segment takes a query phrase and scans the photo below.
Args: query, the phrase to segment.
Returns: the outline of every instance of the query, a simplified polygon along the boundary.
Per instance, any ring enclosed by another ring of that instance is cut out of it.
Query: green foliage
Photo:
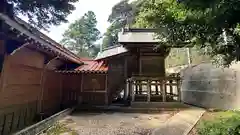
[[[225,114],[220,117],[219,116],[214,119],[215,120],[207,121],[202,121],[197,129],[199,135],[239,135],[240,133],[240,119],[239,112],[235,112],[237,113],[224,113]],[[226,114],[226,116],[224,115]]]
[[[49,135],[59,135],[64,133],[68,133],[70,135],[78,135],[78,133],[74,131],[71,130],[65,126],[65,125],[58,122],[56,123],[46,131],[46,134]]]
[[[94,57],[98,51],[99,46],[95,45],[94,45],[97,40],[99,40],[100,36],[100,31],[96,28],[97,22],[94,12],[90,11],[88,11],[88,12],[84,14],[84,16],[77,20],[69,26],[68,30],[65,31],[63,35],[63,39],[62,39],[61,43],[65,45],[68,49],[77,54],[80,56],[89,57]]]
[[[118,41],[118,32],[122,31],[120,30],[126,25],[122,24],[120,23],[122,22],[115,21],[117,22],[113,22],[108,28],[106,32],[105,34],[104,32],[104,36],[102,44],[103,48],[105,48],[116,45]]]
[[[131,3],[129,3],[129,0],[123,0],[118,3],[112,8],[112,12],[109,16],[108,20],[111,24],[104,35],[102,46],[104,48],[115,45],[118,41],[118,34],[121,30],[123,28],[127,26],[125,25],[132,25],[135,21],[135,17],[138,15],[139,11],[139,10],[144,1],[142,0],[137,0]]]
[[[167,58],[166,56],[165,62],[166,68],[174,67],[178,66],[187,65],[188,63],[188,57],[186,48],[172,48],[168,56]],[[212,60],[210,56],[204,53],[201,49],[194,47],[195,48],[190,48],[190,57],[193,65],[194,64],[199,64],[205,62],[211,62]]]
[[[27,16],[31,24],[39,28],[48,28],[50,24],[51,25],[57,25],[61,23],[62,22],[67,22],[66,18],[75,8],[73,4],[74,3],[78,1],[78,0],[30,0],[1,0],[0,5],[8,8],[7,10],[11,9],[12,11],[9,12],[16,14],[15,15],[21,14]]]
[[[221,58],[223,65],[228,65],[235,60],[239,60],[240,56],[240,43],[239,26],[240,18],[237,16],[240,12],[240,5],[239,1],[235,0],[207,0],[209,1],[203,0],[152,0],[150,1],[146,1],[142,7],[136,21],[136,26],[146,28],[154,28],[159,29],[157,34],[159,39],[163,39],[161,45],[171,46],[174,45],[194,45],[200,48],[206,48],[209,50],[208,54],[213,57],[216,58],[218,63]]]

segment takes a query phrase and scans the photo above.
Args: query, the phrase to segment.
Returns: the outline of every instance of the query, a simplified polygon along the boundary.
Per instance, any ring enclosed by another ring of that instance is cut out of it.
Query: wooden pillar
[[[156,91],[156,95],[159,95],[158,86],[158,81],[154,82],[156,83],[155,88]]]
[[[80,90],[78,96],[78,104],[81,104],[83,100],[83,94],[82,96],[83,92],[83,85],[84,77],[83,73],[81,73],[81,77],[80,86]]]
[[[4,89],[3,91],[5,83],[4,78],[4,73],[7,67],[8,56],[5,54],[5,46],[6,48],[4,40],[0,40],[0,54],[2,58],[2,62],[1,64],[3,64],[1,66],[1,68],[0,73],[1,71],[0,85],[1,85],[0,92],[4,91]]]
[[[165,86],[166,80],[164,80],[166,79],[162,80],[161,86],[163,91],[162,92],[163,98],[163,102],[166,102],[166,84]]]
[[[138,93],[141,94],[142,94],[142,81],[138,81],[139,85],[137,86],[139,86]]]
[[[57,73],[59,76],[59,83],[60,87],[59,85],[60,91],[59,90],[60,94],[60,100],[59,104],[60,108],[61,109],[63,97],[63,86],[62,82],[63,84],[62,75],[61,73]]]
[[[181,86],[180,79],[177,79],[177,85],[178,97],[178,101],[181,102],[181,87],[180,84]]]
[[[147,102],[150,102],[151,98],[151,80],[147,80],[147,95],[148,93],[147,98]]]
[[[41,114],[43,110],[44,98],[45,84],[46,75],[48,70],[48,68],[47,70],[48,66],[52,63],[50,62],[57,60],[59,57],[58,56],[54,58],[49,61],[48,62],[43,68],[42,71],[40,82],[40,89],[41,87],[40,94],[40,98],[39,101],[40,99],[39,103],[38,110]]]
[[[173,95],[173,87],[172,83],[173,85],[173,80],[169,80],[169,82],[170,86],[169,84],[170,90],[170,94],[168,95],[171,95],[171,100],[175,99],[174,98]],[[178,86],[177,85],[177,87],[178,87]]]
[[[138,92],[139,86],[138,82],[140,81],[135,81],[135,93],[138,94],[140,94]]]
[[[124,100],[127,100],[129,95],[129,82],[127,78],[124,91]]]
[[[108,95],[108,82],[107,84],[108,80],[107,74],[105,74],[106,78],[105,76],[105,105],[108,105],[109,104]]]
[[[141,76],[142,72],[142,66],[141,53],[139,48],[139,58],[138,56],[139,62],[139,73]]]
[[[132,102],[134,102],[135,101],[135,97],[134,86],[135,85],[133,80],[130,80],[130,86],[131,90]]]
[[[126,57],[124,63],[124,77],[126,81],[125,83],[124,94],[124,100],[127,100],[128,96],[128,80],[127,82],[128,74],[127,76],[128,70],[128,57]]]

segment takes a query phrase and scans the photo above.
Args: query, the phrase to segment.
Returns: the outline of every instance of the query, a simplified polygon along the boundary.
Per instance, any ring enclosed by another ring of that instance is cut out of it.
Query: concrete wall
[[[238,68],[233,68],[233,66],[229,68],[217,68],[211,64],[201,64],[199,65],[187,68],[185,70],[181,71],[181,75],[183,79],[182,84],[181,91],[182,101],[186,103],[194,105],[208,108],[229,109],[239,109],[240,107],[240,84],[238,84],[240,80],[240,71],[236,70]]]

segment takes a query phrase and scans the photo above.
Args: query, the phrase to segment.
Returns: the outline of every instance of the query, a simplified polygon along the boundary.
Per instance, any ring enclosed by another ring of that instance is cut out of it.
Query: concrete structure
[[[239,64],[234,64],[229,68],[217,68],[211,64],[201,64],[199,65],[187,68],[181,72],[181,75],[183,80],[181,89],[182,101],[186,103],[194,105],[208,108],[227,109],[239,109],[240,107],[240,85],[239,83],[240,79]]]
[[[204,113],[205,111],[204,109],[192,107],[193,108],[185,109],[187,110],[182,110],[178,113],[165,122],[164,124],[154,131],[153,131],[152,135],[188,135],[188,134],[201,117]]]

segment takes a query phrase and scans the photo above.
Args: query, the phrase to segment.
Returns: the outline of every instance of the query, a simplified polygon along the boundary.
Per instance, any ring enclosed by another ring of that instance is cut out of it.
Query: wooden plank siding
[[[108,87],[109,95],[108,93],[109,98],[109,102],[113,102],[112,101],[117,94],[122,90],[124,89],[125,79],[126,79],[125,76],[126,76],[124,71],[125,65],[124,67],[125,61],[126,60],[122,57],[116,57],[118,58],[110,59],[109,62],[109,69],[107,79],[108,77]]]
[[[49,114],[51,114],[55,113],[60,110],[61,100],[61,90],[62,92],[61,83],[61,76],[60,74],[53,71],[47,71],[46,74],[44,81],[45,81],[43,97],[43,112],[45,112]]]
[[[35,121],[34,119],[37,113],[38,98],[40,91],[40,80],[42,71],[44,58],[43,55],[37,52],[34,52],[28,49],[24,48],[25,49],[20,50],[14,55],[5,55],[1,74],[0,87],[1,85],[0,94],[0,109],[1,107],[0,116],[0,135],[10,134],[15,131],[23,128],[31,124]]]
[[[81,99],[83,103],[99,105],[109,104],[105,102],[109,101],[108,100],[106,96],[107,94],[108,96],[108,92],[106,88],[107,87],[106,80],[106,74],[83,74],[83,88],[80,94],[81,95]]]
[[[15,131],[23,128],[35,122],[36,122],[36,116],[44,114],[44,116],[49,116],[63,108],[72,107],[73,105],[85,103],[103,105],[108,104],[109,98],[109,93],[107,87],[107,74],[105,73],[98,74],[92,73],[83,73],[63,74],[59,72],[55,72],[56,67],[62,64],[60,60],[54,60],[48,67],[45,54],[27,48],[23,48],[12,55],[8,55],[5,53],[2,71],[0,73],[1,77],[0,78],[0,135],[10,134]]]
[[[40,92],[40,81],[43,64],[44,57],[39,54],[40,53],[35,52],[31,52],[31,51],[27,49],[23,49],[12,56],[5,56],[4,63],[4,70],[1,75],[1,87],[2,85],[0,92],[0,107],[5,107],[10,105],[14,105],[27,103],[32,102],[38,100],[38,96]]]
[[[23,128],[35,122],[36,116],[39,112],[38,108],[42,86],[41,83],[41,77],[43,72],[44,64],[44,54],[25,48],[23,48],[17,52],[13,55],[5,55],[3,65],[1,72],[0,85],[0,135],[10,134],[15,131]],[[60,109],[61,96],[60,81],[59,73],[55,73],[54,71],[47,71],[45,78],[44,93],[43,100],[44,98],[43,107],[44,111],[49,111],[47,112],[53,113]]]
[[[63,95],[62,99],[62,103],[63,107],[70,106],[68,105],[73,105],[78,103],[79,94],[81,90],[81,78],[82,78],[81,74],[63,74],[61,75],[62,85],[62,95]]]
[[[108,92],[106,80],[107,79],[106,74],[96,73],[75,73],[71,74],[62,74],[62,81],[64,82],[62,87],[63,91],[63,98],[62,102],[63,106],[67,106],[77,104],[87,104],[100,105],[104,105],[108,103]]]

